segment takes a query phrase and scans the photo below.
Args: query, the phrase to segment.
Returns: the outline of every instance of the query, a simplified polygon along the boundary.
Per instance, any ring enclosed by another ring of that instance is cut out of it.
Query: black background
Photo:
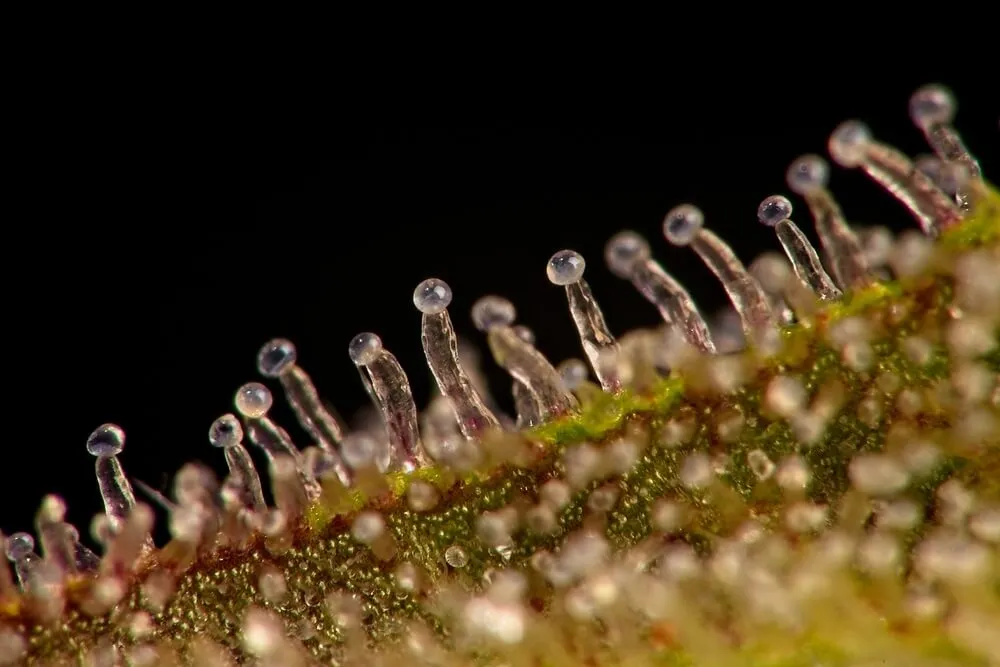
[[[285,336],[297,342],[301,364],[342,414],[351,415],[367,403],[346,345],[358,331],[376,331],[407,369],[419,405],[430,396],[411,291],[423,277],[443,277],[456,292],[451,312],[459,332],[481,342],[469,323],[469,307],[483,293],[509,296],[551,361],[582,355],[561,290],[547,283],[543,266],[553,251],[577,249],[589,260],[587,276],[614,332],[657,323],[657,312],[603,266],[603,244],[614,232],[628,227],[646,234],[661,262],[686,284],[707,313],[724,304],[722,289],[690,251],[668,247],[658,231],[665,211],[686,200],[703,207],[708,224],[730,241],[745,260],[778,244],[755,220],[756,206],[765,195],[785,192],[784,169],[801,152],[824,152],[827,134],[846,117],[862,117],[880,138],[914,154],[928,150],[907,116],[908,95],[921,83],[939,80],[952,86],[961,101],[957,124],[989,173],[998,173],[998,103],[974,78],[929,70],[913,74],[873,72],[871,79],[818,77],[770,84],[768,76],[735,81],[649,82],[650,96],[594,89],[550,104],[532,94],[507,91],[501,112],[493,100],[428,116],[420,112],[433,93],[398,95],[374,119],[351,101],[319,109],[293,97],[266,104],[252,96],[217,104],[190,92],[93,108],[51,109],[17,137],[5,256],[8,395],[0,502],[0,528],[7,533],[31,527],[37,502],[46,491],[62,494],[83,533],[100,500],[84,444],[90,431],[103,422],[118,422],[129,435],[122,461],[128,474],[164,490],[181,463],[197,457],[223,471],[221,454],[206,443],[211,420],[232,409],[233,391],[254,378],[256,350],[270,337]],[[831,184],[851,221],[903,229],[914,225],[898,205],[858,173],[835,169]],[[274,415],[304,444],[283,404]],[[809,217],[800,205],[795,217],[808,229]],[[510,385],[493,371],[495,392]]]

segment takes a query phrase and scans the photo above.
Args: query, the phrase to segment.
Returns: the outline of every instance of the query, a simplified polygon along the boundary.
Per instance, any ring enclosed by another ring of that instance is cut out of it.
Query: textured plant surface
[[[568,250],[552,256],[547,275],[565,289],[595,383],[579,360],[550,367],[505,300],[487,296],[472,312],[497,362],[511,373],[518,416],[510,420],[493,409],[472,368],[460,365],[447,309],[451,291],[438,280],[424,281],[415,293],[426,354],[442,394],[418,417],[403,371],[374,334],[359,334],[349,350],[382,417],[384,428],[350,435],[318,399],[289,342],[273,340],[260,351],[260,372],[279,382],[315,445],[301,452],[267,416],[272,396],[262,384],[245,385],[236,393],[236,412],[213,423],[209,439],[222,449],[231,473],[221,482],[198,465],[180,470],[168,507],[171,543],[153,546],[151,509],[136,501],[118,458],[125,436],[111,424],[97,429],[89,442],[106,508],[91,530],[104,551],[97,556],[81,544],[58,497],[44,499],[33,538],[24,532],[6,538],[10,569],[0,568],[0,664],[521,665],[1000,665],[1000,197],[985,184],[951,126],[951,102],[942,88],[928,87],[915,94],[910,110],[938,155],[915,166],[850,122],[832,134],[829,152],[839,164],[863,169],[911,210],[923,229],[892,240],[874,233],[858,240],[825,190],[825,163],[808,155],[789,170],[789,186],[805,199],[819,231],[827,274],[793,223],[788,200],[770,196],[758,210],[762,223],[774,227],[790,259],[761,257],[748,273],[690,206],[677,207],[664,220],[668,241],[693,247],[723,281],[741,319],[742,350],[722,350],[728,331],[709,330],[682,288],[650,258],[647,245],[633,233],[618,234],[608,245],[609,268],[641,290],[664,316],[664,327],[611,338],[583,276],[583,259]],[[268,454],[273,502],[267,503],[242,444],[243,435]]]

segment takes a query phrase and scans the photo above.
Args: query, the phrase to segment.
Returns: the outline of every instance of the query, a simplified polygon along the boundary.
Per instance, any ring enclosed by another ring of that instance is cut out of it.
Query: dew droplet
[[[35,544],[34,538],[29,533],[21,532],[13,534],[7,538],[5,546],[5,553],[8,560],[15,563],[22,560],[34,550]]]
[[[242,426],[236,417],[232,413],[227,413],[214,421],[211,426],[209,432],[209,440],[212,445],[222,448],[231,447],[241,444],[244,436]]]
[[[918,127],[925,128],[935,125],[950,123],[954,118],[956,107],[954,97],[948,89],[938,84],[931,84],[919,88],[910,98],[909,110],[911,118]]]
[[[270,341],[261,347],[257,357],[257,369],[263,376],[273,378],[279,377],[284,371],[290,368],[296,363],[297,355],[295,345],[289,340],[282,338],[278,338]]]
[[[610,271],[615,275],[621,278],[627,278],[632,274],[634,265],[639,262],[650,258],[651,254],[649,245],[645,238],[635,232],[626,230],[618,233],[609,240],[605,248],[605,261]]]
[[[448,284],[438,278],[431,278],[423,281],[416,287],[413,297],[413,303],[420,312],[431,315],[443,312],[452,301],[452,291]]]
[[[125,441],[125,433],[120,427],[114,424],[104,424],[93,431],[87,441],[87,449],[90,454],[96,457],[108,457],[117,455],[123,450]]]
[[[773,195],[763,200],[758,208],[757,214],[759,222],[768,227],[774,227],[778,222],[790,218],[792,213],[793,208],[791,203],[786,197],[779,195]]]
[[[859,121],[850,120],[840,124],[830,136],[828,143],[828,151],[835,162],[845,167],[854,167],[859,165],[865,160],[871,140],[869,128]]]
[[[563,250],[554,254],[549,260],[546,267],[546,275],[553,284],[563,286],[575,283],[582,279],[585,269],[585,260],[580,254],[572,250]]]
[[[451,567],[459,569],[465,567],[468,562],[468,556],[464,549],[458,545],[451,545],[446,549],[444,554],[445,560]]]
[[[269,389],[261,383],[253,382],[245,384],[238,389],[235,396],[235,407],[240,414],[250,419],[257,419],[266,415],[273,403],[273,398]]]
[[[483,297],[476,301],[472,308],[471,315],[474,326],[481,331],[488,331],[492,328],[511,325],[516,317],[516,310],[510,301],[501,297],[492,295]]]
[[[790,189],[797,194],[804,195],[819,188],[825,187],[829,177],[829,168],[827,162],[820,156],[813,154],[807,154],[798,158],[791,164],[786,173],[786,181]]]
[[[382,342],[380,338],[375,333],[365,332],[357,335],[350,341],[348,353],[351,359],[357,366],[367,366],[376,360],[383,349]]]
[[[680,246],[687,245],[693,240],[704,224],[704,216],[700,209],[690,204],[683,204],[670,210],[665,217],[663,224],[663,232],[666,239],[672,244]]]

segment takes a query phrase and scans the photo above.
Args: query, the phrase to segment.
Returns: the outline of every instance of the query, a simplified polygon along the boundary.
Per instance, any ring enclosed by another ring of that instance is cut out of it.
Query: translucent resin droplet
[[[113,424],[104,424],[96,429],[89,437],[87,443],[87,451],[92,455],[96,457],[102,457],[115,456],[119,454],[123,451],[125,439],[124,431],[118,426]]]
[[[259,351],[257,359],[257,367],[259,372],[266,377],[277,378],[284,372],[294,366],[297,360],[297,353],[294,344],[286,339],[274,339],[265,344]]]
[[[414,305],[421,313],[431,315],[443,313],[451,302],[452,298],[451,288],[442,280],[431,278],[420,283],[415,290],[413,298]]]

